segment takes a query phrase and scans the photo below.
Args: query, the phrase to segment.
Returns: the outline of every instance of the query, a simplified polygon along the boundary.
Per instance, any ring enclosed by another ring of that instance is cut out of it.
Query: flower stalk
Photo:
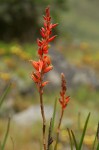
[[[46,130],[46,121],[44,109],[43,98],[43,89],[48,83],[48,81],[43,81],[44,77],[45,74],[53,69],[53,65],[52,67],[51,62],[49,55],[48,57],[48,53],[49,43],[55,39],[56,35],[52,36],[51,33],[52,35],[52,29],[58,25],[56,24],[52,24],[51,21],[50,11],[49,7],[47,8],[46,8],[45,12],[45,16],[43,16],[44,20],[44,28],[43,26],[40,30],[40,33],[42,37],[41,39],[37,39],[38,51],[39,60],[38,61],[30,60],[30,61],[32,65],[35,70],[35,71],[32,72],[31,77],[32,79],[35,83],[38,89],[40,100],[40,104],[41,112],[43,123],[43,144],[44,150],[48,149],[47,148],[46,143],[46,138],[45,134]]]
[[[55,145],[54,150],[57,150],[58,140],[59,142],[59,137],[60,129],[63,117],[64,113],[64,111],[70,99],[70,97],[68,96],[66,96],[66,83],[65,78],[63,72],[61,75],[61,88],[59,101],[61,105],[61,113],[58,125],[57,130],[56,141]]]

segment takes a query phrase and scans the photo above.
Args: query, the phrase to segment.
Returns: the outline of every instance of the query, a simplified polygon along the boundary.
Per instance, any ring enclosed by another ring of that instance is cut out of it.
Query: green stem
[[[39,94],[40,96],[40,104],[41,112],[43,123],[43,130],[42,128],[43,132],[43,142],[44,150],[46,150],[46,139],[45,132],[46,126],[46,122],[44,110],[43,97],[43,89],[41,85],[42,85],[42,80],[41,82]]]
[[[59,139],[60,128],[63,116],[64,112],[64,109],[61,109],[61,115],[59,121],[59,122],[57,130],[56,143],[54,149],[55,150],[57,150],[57,146]]]

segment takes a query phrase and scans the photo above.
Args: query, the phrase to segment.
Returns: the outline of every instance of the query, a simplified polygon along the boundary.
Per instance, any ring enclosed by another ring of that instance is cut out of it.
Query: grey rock
[[[98,91],[99,87],[99,79],[96,75],[94,70],[92,68],[85,66],[84,66],[80,68],[79,67],[74,65],[67,61],[65,57],[59,52],[54,50],[54,47],[53,49],[49,49],[51,50],[49,51],[52,59],[52,63],[54,67],[55,68],[51,71],[50,72],[47,76],[48,80],[51,82],[51,86],[53,86],[57,88],[59,86],[60,88],[60,74],[63,73],[64,73],[66,77],[67,85],[69,88],[74,87],[78,87],[78,86],[83,84],[92,86],[93,87],[97,89]]]
[[[16,124],[24,126],[29,126],[36,122],[37,121],[41,121],[42,119],[40,108],[37,104],[36,106],[32,106],[25,110],[21,112],[14,115],[13,114],[12,121],[14,121]],[[45,106],[45,109],[46,119],[50,119],[52,117],[53,109],[51,106]]]
[[[32,125],[36,122],[38,121],[42,121],[42,119],[40,107],[39,105],[34,105],[36,106],[32,106],[25,110],[19,113],[13,115],[12,120],[13,122],[20,126],[24,126],[23,127]],[[46,120],[50,120],[52,117],[53,111],[53,107],[51,106],[45,105],[44,108],[46,119]],[[73,120],[70,118],[64,118],[63,121],[62,126],[69,126],[69,127],[73,124]],[[59,120],[59,116],[57,112],[56,114],[56,122],[60,121]]]

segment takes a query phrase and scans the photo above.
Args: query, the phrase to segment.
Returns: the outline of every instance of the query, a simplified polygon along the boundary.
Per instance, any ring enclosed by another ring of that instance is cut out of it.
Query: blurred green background
[[[36,41],[37,37],[40,37],[39,31],[41,26],[43,25],[43,16],[46,7],[50,5],[51,14],[53,23],[59,23],[58,27],[54,30],[54,34],[57,34],[58,36],[52,45],[58,54],[64,56],[64,59],[77,68],[79,68],[82,70],[83,67],[87,67],[91,69],[94,73],[96,78],[95,80],[97,83],[97,88],[92,87],[94,86],[84,84],[78,85],[76,89],[72,86],[67,92],[72,97],[70,103],[67,108],[66,113],[64,118],[70,121],[70,126],[76,130],[78,121],[77,118],[79,111],[82,117],[81,122],[84,120],[87,113],[91,111],[91,119],[88,134],[85,140],[85,145],[90,149],[91,144],[93,140],[93,136],[96,130],[98,119],[99,121],[99,112],[98,108],[99,104],[99,42],[99,1],[97,0],[45,0],[0,0],[0,86],[0,94],[1,96],[10,81],[12,84],[11,90],[6,98],[3,106],[0,112],[1,119],[0,120],[0,137],[3,137],[3,133],[5,129],[6,119],[9,114],[15,115],[24,111],[30,107],[39,105],[39,97],[35,86],[30,78],[30,75],[33,69],[29,61],[31,59],[38,60],[37,52],[37,48]],[[39,126],[42,123],[39,121],[36,123],[35,121],[34,127],[25,127],[23,131],[18,134],[20,128],[17,124],[13,123],[11,129],[10,133],[15,141],[15,148],[22,150],[29,150],[35,147],[35,149],[40,149],[38,144],[41,139],[37,137],[39,137],[39,133],[41,129]],[[53,103],[56,97],[59,98],[59,91],[61,90],[56,88],[56,90],[52,92],[48,88],[45,91],[44,100],[45,104],[53,106]],[[63,133],[61,136],[61,140],[63,143],[59,145],[59,149],[62,149],[64,144],[64,140],[66,138],[68,142],[67,133]],[[12,145],[10,138],[9,138],[6,149],[10,150]],[[60,111],[60,106],[58,106],[58,111]],[[81,123],[81,129],[83,124]],[[64,130],[67,125],[64,126]]]

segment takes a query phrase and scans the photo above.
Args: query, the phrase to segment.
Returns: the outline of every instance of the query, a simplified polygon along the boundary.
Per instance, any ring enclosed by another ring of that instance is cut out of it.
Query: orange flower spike
[[[52,33],[52,28],[56,27],[58,25],[56,24],[52,24],[51,22],[50,9],[48,6],[45,11],[45,16],[43,16],[44,20],[44,25],[42,28],[41,26],[40,33],[42,37],[40,40],[38,37],[37,41],[38,49],[39,61],[35,62],[37,61],[31,61],[32,65],[36,71],[40,73],[41,74],[41,78],[39,79],[38,75],[35,73],[36,74],[32,74],[32,80],[33,78],[34,82],[38,82],[36,81],[40,80],[42,81],[42,76],[43,78],[44,73],[46,73],[53,69],[53,68],[51,65],[50,67],[51,61],[49,56],[46,56],[47,53],[48,55],[49,43],[50,42],[57,36],[55,35],[50,37],[50,36]]]
[[[46,13],[44,17],[43,15],[44,21],[44,28],[43,26],[40,30],[40,33],[42,37],[42,39],[41,40],[37,39],[37,43],[39,48],[38,50],[38,54],[39,54],[41,58],[43,54],[47,54],[48,52],[48,46],[49,42],[50,42],[55,39],[56,35],[55,35],[51,37],[50,36],[52,32],[52,28],[56,27],[57,25],[58,24],[53,24],[49,21],[51,21],[50,12],[50,11],[49,7],[47,8],[46,9],[45,13]]]
[[[46,120],[44,111],[43,100],[43,87],[47,85],[50,82],[46,81],[44,83],[43,78],[44,80],[44,74],[48,72],[54,68],[50,65],[51,63],[51,61],[49,56],[45,56],[48,54],[49,44],[51,41],[55,39],[56,35],[51,36],[52,32],[52,29],[58,25],[56,24],[52,24],[51,21],[50,10],[48,6],[45,11],[45,16],[43,16],[44,20],[43,28],[42,26],[40,30],[41,38],[40,40],[38,37],[37,41],[38,49],[38,53],[39,59],[36,63],[36,61],[31,61],[32,65],[36,71],[32,73],[31,77],[34,82],[35,82],[39,92],[40,98],[40,104],[42,117],[43,123],[43,142],[44,150],[48,149],[47,148],[46,141],[46,135],[45,131],[46,127]],[[63,105],[63,100],[62,103]]]
[[[65,109],[70,99],[70,96],[67,96],[65,99],[66,89],[66,83],[65,78],[63,72],[61,75],[62,82],[61,85],[61,89],[60,94],[61,98],[59,98],[59,101],[61,105],[62,109]]]

